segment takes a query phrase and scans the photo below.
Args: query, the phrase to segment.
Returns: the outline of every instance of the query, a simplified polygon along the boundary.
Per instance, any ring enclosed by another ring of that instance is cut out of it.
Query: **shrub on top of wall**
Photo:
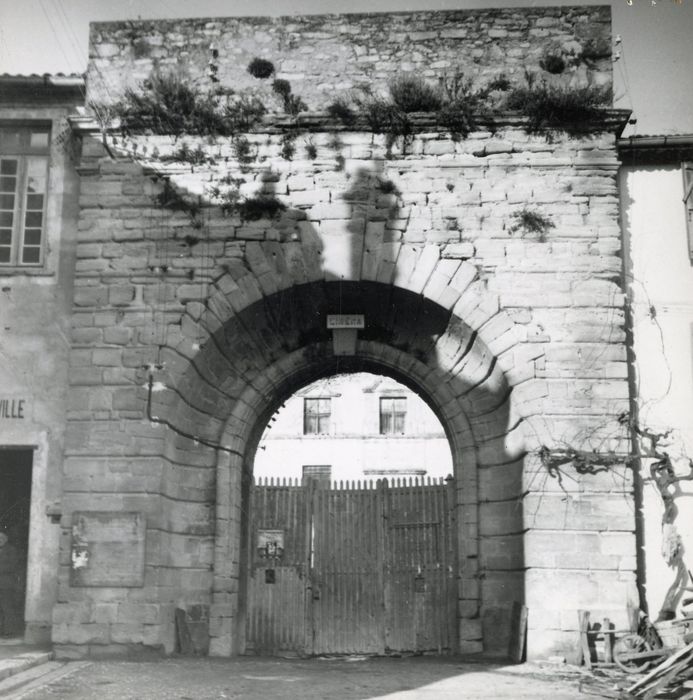
[[[481,89],[474,89],[470,80],[457,72],[434,87],[418,77],[398,76],[389,85],[390,97],[373,94],[368,87],[336,99],[327,108],[328,113],[349,127],[360,116],[374,133],[387,133],[388,149],[401,137],[404,148],[414,129],[409,114],[413,112],[435,113],[439,125],[449,130],[454,139],[465,138],[474,127],[476,113],[498,109],[515,111],[529,118],[528,131],[561,129],[569,133],[584,132],[590,121],[601,116],[611,100],[610,87],[577,87],[548,82],[528,73],[525,85],[510,88],[507,78],[500,76]],[[121,101],[103,112],[120,118],[121,127],[125,132],[173,135],[230,136],[251,130],[268,110],[258,97],[221,87],[206,91],[195,87],[181,72],[160,73],[155,71],[137,90],[127,89]],[[284,112],[294,117],[308,108],[301,98],[293,94],[290,83],[282,78],[272,81],[272,89],[281,100]],[[269,69],[256,58],[254,71],[264,75]]]
[[[254,77],[261,79],[266,79],[272,76],[275,70],[274,65],[270,61],[255,57],[247,67],[247,71]]]
[[[443,98],[442,104],[437,113],[438,123],[450,131],[453,140],[465,138],[474,127],[474,113],[482,109],[490,91],[489,87],[481,91],[474,91],[471,79],[466,78],[460,71],[445,78],[441,83]]]
[[[148,79],[143,82],[141,91],[126,88],[122,101],[113,107],[114,115],[120,118],[123,128],[130,131],[150,131],[157,134],[189,135],[221,133],[226,129],[212,94],[200,95],[180,73],[163,73],[153,72]]]
[[[225,102],[222,107],[222,117],[230,133],[234,134],[248,130],[258,123],[267,112],[265,105],[256,97],[243,94],[231,94],[226,96]]]
[[[180,72],[159,73],[155,71],[141,85],[139,90],[126,89],[122,99],[108,110],[102,111],[118,118],[124,131],[135,133],[148,133],[178,136],[182,135],[227,136],[250,128],[262,118],[267,109],[257,98],[227,90],[203,91],[195,88],[187,77]],[[98,107],[93,106],[98,115],[101,111]]]
[[[609,88],[592,86],[578,87],[550,84],[543,80],[538,82],[529,75],[527,85],[515,88],[508,93],[505,104],[508,109],[518,111],[530,119],[529,130],[534,131],[544,128],[552,128],[564,130],[570,133],[584,130],[584,123],[598,117],[609,104],[611,93]]]
[[[405,76],[401,75],[396,77],[389,83],[388,88],[393,103],[405,113],[418,112],[434,112],[441,108],[443,99],[440,91],[418,76]]]
[[[563,58],[560,54],[548,53],[541,59],[540,64],[541,68],[547,72],[555,75],[561,73],[565,70],[566,66],[565,60]]]
[[[282,100],[285,113],[296,117],[302,111],[307,111],[307,106],[300,97],[293,94],[289,81],[282,79],[275,79],[272,84],[272,89]]]
[[[348,100],[343,97],[339,97],[329,104],[326,110],[329,115],[330,116],[348,126],[355,123],[357,116],[355,112],[349,104]]]

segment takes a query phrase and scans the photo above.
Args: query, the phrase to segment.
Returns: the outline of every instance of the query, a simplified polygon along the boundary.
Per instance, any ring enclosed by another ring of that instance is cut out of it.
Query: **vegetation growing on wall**
[[[247,68],[247,71],[254,77],[261,79],[266,79],[272,76],[275,71],[274,65],[270,61],[255,57],[250,63]]]
[[[265,218],[275,218],[288,207],[272,194],[259,194],[249,197],[243,197],[240,193],[240,186],[245,183],[244,179],[227,175],[206,190],[207,195],[212,203],[218,206],[225,215],[236,214],[244,221],[255,221]],[[193,229],[200,229],[203,225],[201,217],[202,208],[199,199],[181,193],[165,176],[162,190],[153,197],[154,204],[159,207],[177,212],[182,212],[188,215],[190,219],[190,224]],[[195,237],[188,237],[192,241],[198,242]],[[189,246],[195,244],[186,240]]]
[[[171,184],[170,180],[166,178],[163,181],[163,189],[152,198],[156,206],[173,211],[184,212],[189,216],[191,228],[198,229],[202,227],[202,222],[200,218],[201,206],[199,202],[192,198],[183,194]]]
[[[465,138],[475,126],[475,116],[489,111],[508,110],[517,112],[529,118],[529,130],[565,130],[569,132],[584,130],[587,123],[601,115],[610,98],[610,89],[601,87],[561,85],[527,74],[525,85],[512,87],[507,77],[500,75],[481,88],[474,88],[472,81],[458,72],[450,75],[432,86],[419,76],[397,76],[389,83],[387,96],[373,94],[368,87],[339,96],[327,107],[327,113],[346,126],[353,126],[360,117],[373,133],[387,133],[388,150],[400,138],[404,151],[414,129],[410,114],[421,112],[436,115],[438,124],[449,131],[454,139]],[[183,72],[155,72],[136,89],[127,89],[119,102],[107,109],[94,105],[96,113],[110,119],[117,117],[124,133],[146,133],[179,136],[231,136],[250,130],[260,122],[268,110],[258,97],[214,84],[206,90],[194,86]],[[289,81],[277,78],[271,82],[272,91],[280,98],[283,112],[295,118],[308,109],[304,101],[293,92]],[[274,73],[274,65],[263,59],[253,59],[247,70],[257,78],[270,78]],[[560,72],[562,56],[550,54],[544,57],[542,64],[547,72]],[[179,160],[190,162],[191,153],[181,153]],[[283,153],[284,158],[294,157],[289,146]]]
[[[246,137],[241,135],[233,138],[232,145],[234,155],[239,164],[241,171],[246,172],[253,161],[254,157],[250,143]]]
[[[550,228],[554,228],[554,223],[539,211],[525,207],[512,215],[515,222],[509,229],[509,233],[521,232],[523,234],[534,234],[540,242],[545,242],[547,233]]]
[[[96,114],[118,119],[122,130],[127,133],[144,133],[179,136],[228,136],[251,128],[260,121],[267,110],[258,98],[223,88],[208,90],[197,89],[183,73],[173,71],[167,73],[153,72],[147,80],[143,81],[139,89],[126,88],[122,99],[107,109],[94,104]]]
[[[329,104],[326,111],[330,117],[339,121],[345,125],[350,126],[354,124],[357,119],[357,115],[353,108],[349,105],[349,100],[342,96],[336,98],[333,102]]]
[[[281,157],[286,160],[292,160],[296,152],[295,141],[298,135],[294,132],[285,132],[281,138]]]
[[[247,221],[255,221],[264,218],[276,218],[281,212],[286,210],[286,205],[275,197],[271,195],[259,195],[254,197],[246,198],[237,205],[237,210],[242,220]]]
[[[359,115],[374,133],[390,133],[394,139],[402,136],[405,143],[413,128],[409,115],[415,112],[435,113],[439,124],[449,130],[453,139],[465,138],[474,128],[477,115],[497,110],[518,112],[529,119],[529,130],[564,130],[570,133],[584,130],[586,124],[600,116],[610,101],[610,90],[604,87],[559,85],[538,79],[532,74],[527,74],[525,85],[513,87],[507,77],[500,75],[481,88],[475,88],[471,80],[460,73],[454,73],[440,81],[439,85],[433,86],[418,76],[398,76],[389,83],[389,96],[374,95],[366,88],[348,98],[340,96],[327,107],[328,114],[350,127]],[[565,68],[565,60],[559,55],[550,54],[544,57],[542,65],[547,72],[560,74]]]
[[[513,89],[508,92],[505,104],[508,109],[518,112],[529,118],[529,131],[535,131],[546,129],[561,130],[571,133],[584,131],[585,124],[600,116],[609,103],[611,94],[609,88],[592,86],[577,87],[550,83],[545,80],[537,80],[532,74],[527,74],[527,81],[525,85]]]
[[[309,134],[305,141],[305,149],[306,157],[310,160],[316,160],[318,153],[318,149],[311,136]]]
[[[441,91],[432,86],[423,79],[417,76],[397,76],[389,83],[389,91],[392,102],[402,111],[406,113],[419,112],[434,112],[441,108],[443,98]]]
[[[191,149],[186,141],[182,141],[176,150],[172,154],[159,157],[162,162],[184,162],[193,165],[203,165],[211,160],[200,143],[195,149]]]
[[[284,112],[292,116],[297,116],[299,113],[308,109],[304,101],[298,96],[293,94],[290,82],[283,79],[275,79],[272,84],[273,91],[281,98],[283,106]]]
[[[565,60],[563,58],[559,53],[548,53],[540,60],[540,67],[547,72],[553,74],[560,74],[565,70],[566,66]]]
[[[656,431],[641,426],[627,412],[618,417],[618,422],[629,428],[637,439],[637,449],[626,454],[597,450],[580,450],[569,446],[551,449],[544,445],[537,450],[540,462],[551,478],[555,478],[563,489],[563,479],[568,476],[563,467],[570,464],[578,475],[595,475],[621,465],[634,468],[644,459],[649,461],[648,470],[651,482],[660,494],[663,505],[661,543],[661,553],[667,565],[676,571],[676,576],[669,588],[659,613],[659,620],[673,619],[678,601],[686,589],[690,575],[683,559],[684,553],[682,542],[676,523],[678,512],[677,498],[683,495],[679,484],[683,481],[693,481],[693,459],[684,458],[687,468],[687,473],[677,473],[668,450],[675,441],[672,430]]]

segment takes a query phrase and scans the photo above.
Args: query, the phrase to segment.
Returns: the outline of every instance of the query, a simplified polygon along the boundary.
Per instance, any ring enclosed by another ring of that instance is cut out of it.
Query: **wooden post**
[[[604,618],[603,623],[604,654],[604,663],[613,663],[613,636],[611,632],[611,624],[609,618]]]
[[[521,663],[523,659],[526,633],[528,608],[516,601],[512,601],[511,620],[508,654],[509,660],[516,663]]]
[[[638,631],[640,619],[640,612],[639,608],[628,606],[627,611],[629,622],[629,628],[631,633],[637,633]]]
[[[588,636],[589,624],[589,612],[578,609],[579,631],[580,643],[579,647],[581,654],[577,655],[579,660],[579,656],[588,670],[592,668]]]
[[[377,584],[382,596],[379,607],[382,618],[380,643],[383,654],[388,645],[388,603],[390,578],[386,573],[386,549],[385,538],[387,534],[386,509],[387,479],[382,478],[377,481],[375,498],[376,500],[377,559]]]

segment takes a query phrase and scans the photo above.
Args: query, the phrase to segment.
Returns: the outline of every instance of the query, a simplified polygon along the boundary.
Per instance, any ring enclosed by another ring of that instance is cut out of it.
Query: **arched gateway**
[[[519,475],[523,456],[521,416],[511,417],[511,388],[485,338],[507,359],[513,353],[512,324],[505,318],[504,340],[500,341],[496,330],[504,314],[478,311],[476,331],[452,312],[418,293],[378,282],[316,282],[293,286],[256,301],[224,321],[207,319],[209,335],[178,387],[179,399],[171,421],[220,446],[216,468],[216,499],[212,623],[224,632],[212,638],[212,652],[230,653],[243,624],[237,623],[241,582],[244,521],[244,478],[251,474],[254,451],[265,424],[278,405],[305,383],[332,373],[368,370],[387,374],[410,386],[428,400],[445,427],[453,455],[457,489],[457,514],[460,569],[455,573],[461,605],[468,613],[460,621],[460,645],[475,649],[480,637],[479,625],[482,599],[486,609],[509,608],[513,601],[523,602],[522,509]],[[327,315],[336,313],[364,315],[365,321],[352,355],[335,354],[332,333],[327,327]],[[495,484],[482,485],[485,514],[482,533],[478,531],[479,467],[500,472]],[[483,542],[500,534],[506,535],[506,550],[500,562],[489,561]],[[168,452],[173,464],[184,461],[190,444],[173,436]],[[177,471],[173,467],[165,473],[165,490],[176,488]],[[478,577],[479,560],[484,562],[485,576],[481,582]],[[216,301],[225,298],[220,290]]]
[[[388,135],[365,117],[345,126],[323,112],[267,118],[243,134],[210,135],[208,122],[192,134],[150,133],[151,121],[137,134],[102,133],[89,119],[72,120],[82,140],[70,379],[63,478],[61,562],[52,633],[57,648],[74,653],[117,651],[141,645],[173,651],[187,629],[192,647],[220,656],[243,652],[250,521],[248,486],[256,444],[272,412],[300,386],[336,372],[372,371],[394,377],[425,398],[445,428],[454,461],[454,650],[507,653],[514,603],[528,607],[528,656],[571,652],[580,608],[626,625],[628,606],[637,605],[633,484],[629,464],[628,393],[614,141],[625,115],[605,109],[573,129],[539,133],[527,118],[505,112],[477,119],[468,135],[458,118],[454,135],[434,114],[406,117],[407,133],[394,123]],[[211,34],[263,56],[269,45],[295,77],[293,85],[315,110],[324,109],[341,79],[329,62],[304,58],[338,46],[348,80],[365,80],[362,66],[389,27],[387,52],[400,42],[422,49],[435,76],[444,79],[441,66],[475,54],[480,31],[494,40],[472,64],[481,83],[500,85],[498,55],[541,69],[542,56],[572,36],[568,78],[610,85],[609,53],[583,63],[575,47],[610,46],[605,8],[528,8],[472,12],[165,22],[95,27],[91,93],[111,102],[134,72],[156,68],[162,55],[175,62],[181,42],[208,48]],[[224,44],[211,49],[219,79],[268,100],[278,98],[246,70],[245,58]],[[206,90],[207,48],[190,55],[190,90]],[[383,76],[392,77],[409,65],[396,51],[381,57]],[[359,319],[350,330],[327,320],[332,315]],[[384,90],[387,82],[379,73],[374,87]],[[216,91],[216,108],[227,105]]]

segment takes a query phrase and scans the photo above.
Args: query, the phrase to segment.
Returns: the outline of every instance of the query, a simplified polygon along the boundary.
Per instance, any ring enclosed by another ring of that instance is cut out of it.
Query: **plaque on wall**
[[[262,559],[281,559],[284,551],[284,530],[275,530],[264,529],[258,530],[257,537],[257,554]]]
[[[146,520],[143,513],[135,512],[74,512],[73,517],[70,568],[70,585],[77,587],[140,587],[144,585],[144,573]]]

